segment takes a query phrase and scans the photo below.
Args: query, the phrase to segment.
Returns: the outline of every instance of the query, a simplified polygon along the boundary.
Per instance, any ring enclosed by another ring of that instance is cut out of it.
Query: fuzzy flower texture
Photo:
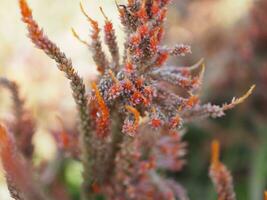
[[[191,66],[168,66],[167,61],[170,56],[184,56],[191,52],[190,46],[181,44],[170,47],[162,46],[161,42],[164,35],[164,25],[170,0],[128,0],[127,5],[120,5],[116,3],[125,34],[124,55],[120,55],[115,32],[113,25],[101,7],[99,11],[103,14],[105,22],[103,29],[104,33],[104,42],[107,46],[111,55],[109,60],[103,49],[98,22],[89,16],[81,4],[81,10],[91,27],[90,42],[81,39],[73,28],[72,32],[76,38],[89,48],[99,73],[97,79],[91,82],[90,89],[88,93],[83,79],[75,70],[71,60],[47,37],[34,19],[26,0],[19,0],[20,8],[23,22],[27,25],[28,35],[35,46],[43,51],[57,63],[57,68],[64,73],[70,84],[77,109],[79,125],[79,130],[71,131],[63,129],[54,134],[60,151],[76,160],[81,161],[83,166],[83,180],[81,191],[81,199],[86,200],[97,199],[99,195],[108,200],[161,200],[188,199],[185,189],[177,182],[163,175],[168,171],[180,171],[185,163],[186,143],[182,141],[183,132],[182,125],[200,118],[209,117],[215,118],[223,116],[225,111],[231,109],[246,99],[252,92],[254,85],[242,98],[234,98],[230,103],[220,106],[209,103],[201,104],[199,97],[200,90],[205,68],[202,60]],[[54,187],[59,185],[59,179],[56,172],[47,182],[44,174],[51,169],[50,165],[39,167],[32,164],[34,124],[30,111],[26,109],[14,83],[4,78],[0,78],[0,85],[10,90],[13,96],[15,112],[15,120],[0,126],[0,154],[6,174],[7,183],[13,198],[19,200],[69,199],[66,192],[61,197]],[[219,161],[214,161],[211,170],[211,174],[213,181],[216,186],[220,200],[231,200],[235,198],[230,174]]]

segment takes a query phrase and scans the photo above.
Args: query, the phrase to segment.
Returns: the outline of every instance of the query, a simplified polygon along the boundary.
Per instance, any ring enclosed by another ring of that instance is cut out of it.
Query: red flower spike
[[[104,28],[104,31],[107,33],[109,33],[113,31],[113,25],[110,21],[106,21]]]
[[[100,9],[100,10],[105,19],[104,32],[105,37],[105,41],[109,49],[109,51],[112,57],[112,59],[116,69],[119,68],[119,62],[120,58],[119,54],[119,50],[116,37],[115,31],[112,23],[105,14],[101,6]]]
[[[156,60],[155,65],[158,66],[162,66],[167,60],[169,56],[168,52],[166,51],[167,52],[163,52],[159,53],[159,54]]]
[[[113,32],[113,25],[111,21],[106,21],[104,28],[104,30],[106,33],[110,33]]]

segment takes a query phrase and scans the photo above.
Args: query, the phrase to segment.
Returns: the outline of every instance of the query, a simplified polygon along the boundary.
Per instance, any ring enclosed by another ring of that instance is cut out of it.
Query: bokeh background
[[[217,138],[221,141],[223,149],[222,154],[223,161],[232,171],[238,199],[245,200],[262,200],[262,192],[267,186],[267,40],[267,0],[173,0],[166,25],[165,44],[170,45],[177,43],[190,44],[194,53],[183,58],[174,59],[169,61],[178,66],[191,65],[197,62],[200,58],[205,58],[206,72],[201,97],[204,102],[222,103],[230,101],[232,97],[242,95],[252,84],[256,84],[257,88],[253,96],[240,106],[227,113],[226,117],[215,120],[207,120],[187,125],[185,139],[188,143],[187,165],[183,171],[171,176],[181,182],[187,189],[191,199],[201,199],[210,200],[215,199],[215,193],[208,176],[209,156],[210,152],[209,145],[212,138]],[[34,141],[36,147],[35,152],[35,161],[38,166],[43,160],[48,161],[55,159],[56,146],[50,131],[61,126],[56,116],[61,116],[70,128],[75,124],[74,103],[66,80],[56,68],[54,62],[40,51],[34,48],[32,44],[26,36],[26,29],[20,18],[17,0],[0,0],[0,76],[4,76],[17,81],[27,102],[27,106],[33,112],[38,124]],[[75,67],[88,83],[97,73],[89,51],[73,37],[70,30],[73,26],[83,39],[89,38],[90,28],[86,20],[80,12],[78,0],[27,0],[34,11],[34,16],[50,38],[57,43],[64,52],[73,59]],[[105,12],[114,24],[121,48],[124,40],[123,29],[120,23],[114,0],[83,0],[84,5],[90,16],[98,20],[102,26],[105,21],[98,8],[102,6]],[[74,200],[78,193],[78,187],[81,180],[80,176],[81,166],[76,162],[67,160],[62,173]],[[10,96],[5,90],[0,89],[0,119],[12,118]],[[0,168],[0,200],[10,200],[4,180],[4,176]]]

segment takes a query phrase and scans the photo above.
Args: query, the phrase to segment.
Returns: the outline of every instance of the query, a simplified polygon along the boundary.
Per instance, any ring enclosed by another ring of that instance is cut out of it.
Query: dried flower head
[[[69,81],[79,116],[79,141],[63,127],[56,136],[62,149],[76,159],[82,161],[83,171],[82,199],[87,200],[95,199],[98,194],[104,195],[107,200],[142,200],[146,199],[161,200],[188,199],[185,191],[181,185],[161,176],[156,172],[165,170],[177,171],[181,170],[185,163],[184,158],[186,151],[186,145],[182,140],[181,128],[184,123],[197,118],[208,117],[220,117],[224,115],[224,111],[231,109],[243,101],[252,93],[253,87],[241,98],[234,99],[231,103],[220,106],[208,104],[201,104],[198,92],[201,87],[205,67],[202,60],[190,67],[168,66],[167,61],[170,56],[184,56],[191,52],[190,47],[183,44],[172,47],[166,47],[161,44],[164,34],[164,24],[170,0],[128,0],[127,5],[117,5],[126,37],[124,45],[124,54],[120,56],[114,26],[101,7],[100,11],[104,17],[104,41],[110,51],[111,59],[104,53],[102,41],[100,35],[101,30],[98,23],[87,14],[84,7],[80,5],[82,11],[90,25],[92,30],[90,43],[81,39],[76,32],[72,29],[74,36],[89,48],[99,73],[97,79],[91,83],[91,91],[87,94],[84,82],[75,70],[70,59],[47,37],[34,19],[26,0],[19,0],[22,19],[27,26],[29,37],[36,47],[42,50],[51,58],[56,61],[58,69],[63,72]],[[24,158],[16,151],[17,147],[4,129],[0,126],[0,151],[7,177],[11,177],[10,189],[15,199],[14,187],[29,200],[43,199],[43,192],[36,186],[31,174],[28,180],[22,172],[28,165]],[[211,176],[222,200],[234,200],[230,172],[218,161],[218,150],[214,146],[214,157],[211,168]],[[55,178],[53,184],[57,184],[59,180]],[[18,159],[18,163],[13,162]]]

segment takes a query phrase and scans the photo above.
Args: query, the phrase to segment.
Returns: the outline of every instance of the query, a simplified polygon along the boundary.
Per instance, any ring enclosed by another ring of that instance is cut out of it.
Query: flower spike
[[[113,65],[114,65],[113,68],[115,68],[117,71],[119,67],[119,52],[118,43],[117,45],[115,30],[114,30],[112,22],[110,21],[104,12],[102,7],[100,7],[100,10],[105,19],[105,23],[104,28],[105,39],[106,45],[107,45],[109,50],[112,57]]]
[[[235,200],[235,193],[234,191],[232,178],[231,174],[224,164],[220,162],[219,157],[220,146],[219,141],[215,140],[212,142],[211,149],[212,154],[211,158],[210,175],[210,176],[216,189],[218,196],[218,200]]]

